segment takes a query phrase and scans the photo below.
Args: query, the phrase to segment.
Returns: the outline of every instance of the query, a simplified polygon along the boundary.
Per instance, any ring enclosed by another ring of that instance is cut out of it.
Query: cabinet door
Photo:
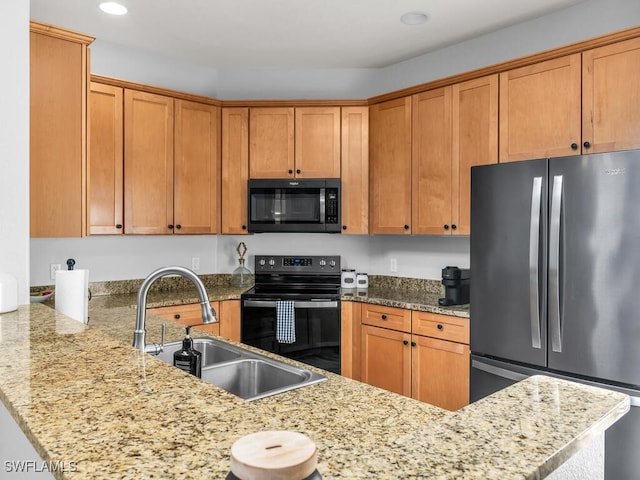
[[[222,153],[221,218],[221,234],[247,234],[247,186],[249,175],[249,109],[245,107],[222,109]]]
[[[342,147],[341,180],[343,234],[368,234],[368,227],[369,207],[368,203],[369,195],[369,134],[369,112],[367,107],[343,107],[341,124],[342,136],[341,149]]]
[[[580,152],[579,148],[581,141],[581,54],[572,55],[516,69],[500,74],[500,158],[500,162],[573,155]]]
[[[411,96],[374,105],[370,107],[370,210],[370,234],[411,234]]]
[[[124,110],[125,120],[124,146],[125,184],[125,234],[173,234],[173,171],[174,107],[172,98],[155,94],[126,89]]]
[[[583,53],[583,139],[583,153],[596,153],[640,148],[640,88],[638,84],[640,76],[640,37],[588,51]]]
[[[414,335],[412,339],[412,398],[450,410],[456,410],[467,405],[469,397],[469,349],[467,345]]]
[[[285,178],[294,176],[294,108],[250,108],[250,178]]]
[[[365,383],[390,391],[407,396],[411,396],[411,349],[410,344],[411,334],[367,325],[362,325],[361,380]]]
[[[361,342],[361,303],[357,302],[341,301],[341,375],[356,380],[360,380]]]
[[[341,170],[340,155],[341,151],[340,131],[340,107],[301,107],[295,109],[295,176],[302,178],[340,178]]]
[[[220,182],[220,107],[182,100],[175,100],[175,131],[174,180],[174,234],[212,234],[218,231],[220,208],[219,204]]]
[[[471,166],[497,163],[498,159],[498,74],[452,85],[452,149],[451,234],[470,235]]]
[[[101,234],[123,234],[123,121],[123,88],[91,82],[89,102],[89,146],[88,169],[88,198],[89,202],[88,223],[88,233],[92,235]]]
[[[451,86],[416,94],[412,98],[412,165],[411,169],[412,181],[412,221],[411,230],[413,234],[442,234],[449,233],[451,228],[452,169],[451,162]]]
[[[239,342],[241,341],[241,313],[240,300],[227,300],[219,302],[219,308],[217,311],[219,322],[219,333],[222,337]]]
[[[80,43],[78,35],[74,41],[33,31],[33,23],[30,36],[30,237],[80,237],[86,234],[86,151],[87,65],[87,43]]]

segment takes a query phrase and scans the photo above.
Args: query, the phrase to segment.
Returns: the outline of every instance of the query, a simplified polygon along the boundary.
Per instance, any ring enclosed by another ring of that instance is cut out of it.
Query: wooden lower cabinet
[[[411,335],[407,333],[368,325],[362,325],[362,364],[361,380],[365,383],[406,396],[411,396],[411,378],[412,374],[411,363],[411,349],[409,345],[411,340]]]
[[[360,345],[360,381],[450,410],[456,410],[467,405],[469,396],[469,319],[383,306],[361,304],[361,338],[356,340]]]
[[[200,330],[235,341],[240,341],[240,300],[226,300],[218,302],[210,302],[216,312],[218,319],[217,323],[206,325],[201,325],[201,308],[200,304],[191,304],[152,308],[147,309],[147,313],[187,326],[193,326]]]
[[[412,374],[412,383],[411,394],[412,398],[450,410],[457,410],[467,405],[469,397],[469,349],[468,345],[421,336],[415,334],[412,338],[411,360]]]

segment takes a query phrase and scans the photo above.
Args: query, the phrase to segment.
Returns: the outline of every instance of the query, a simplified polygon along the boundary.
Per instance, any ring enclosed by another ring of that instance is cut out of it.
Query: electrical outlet
[[[199,270],[200,266],[200,258],[198,257],[192,257],[191,261],[192,269],[192,270],[197,271]]]
[[[50,278],[51,280],[55,280],[55,275],[56,271],[61,270],[61,264],[50,264]]]
[[[398,270],[398,266],[397,259],[395,258],[391,258],[390,261],[390,272],[397,272]]]

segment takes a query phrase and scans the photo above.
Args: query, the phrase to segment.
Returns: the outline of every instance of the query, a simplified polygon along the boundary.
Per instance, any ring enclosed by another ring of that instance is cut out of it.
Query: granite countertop
[[[394,288],[374,287],[364,290],[342,289],[342,300],[353,301],[387,306],[460,317],[469,318],[469,305],[459,305],[447,307],[438,305],[438,301],[442,294],[421,290]]]
[[[341,478],[535,479],[544,478],[590,439],[599,435],[629,409],[629,398],[621,394],[541,376],[531,377],[454,413],[323,371],[329,381],[248,403],[131,347],[135,310],[112,296],[90,301],[90,326],[85,326],[39,304],[21,306],[18,311],[0,315],[0,398],[45,461],[75,463],[78,471],[56,472],[58,479],[181,479],[224,478],[228,472],[230,448],[235,441],[250,433],[268,429],[297,431],[310,437],[318,447],[318,469],[324,479]],[[148,316],[149,341],[157,341],[161,319]],[[182,327],[168,324],[167,341],[182,337]]]

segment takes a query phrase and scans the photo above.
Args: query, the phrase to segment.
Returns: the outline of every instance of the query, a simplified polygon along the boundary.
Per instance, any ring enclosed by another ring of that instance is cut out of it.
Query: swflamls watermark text
[[[51,472],[51,473],[60,472],[65,473],[74,472],[78,471],[77,462],[58,461],[54,462],[50,461],[36,461],[30,460],[24,461],[8,460],[4,462],[4,471],[8,473]]]

